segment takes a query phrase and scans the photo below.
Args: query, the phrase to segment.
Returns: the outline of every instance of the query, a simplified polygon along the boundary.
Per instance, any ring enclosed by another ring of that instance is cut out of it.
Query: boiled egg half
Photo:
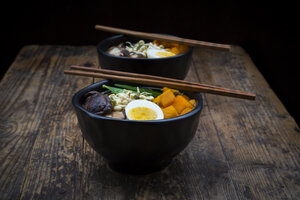
[[[150,101],[146,100],[133,100],[135,101],[131,101],[125,108],[125,112],[128,119],[133,120],[154,120],[163,119],[164,117],[163,113],[160,107],[154,103]]]
[[[175,54],[164,49],[160,49],[154,48],[150,46],[149,47],[147,50],[147,57],[150,58],[157,58],[168,57],[176,55],[177,54]]]

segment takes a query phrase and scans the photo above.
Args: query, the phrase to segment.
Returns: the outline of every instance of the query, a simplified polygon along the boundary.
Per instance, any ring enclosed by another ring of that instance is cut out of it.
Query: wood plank
[[[255,102],[245,101],[229,98],[219,97],[211,95],[205,95],[207,102],[208,109],[218,133],[219,138],[230,167],[230,173],[234,181],[239,198],[262,199],[297,199],[300,195],[300,174],[299,155],[300,139],[299,128],[256,68],[247,54],[240,47],[236,47],[230,52],[220,52],[208,50],[197,49],[195,64],[202,83],[214,84],[235,89],[239,89],[256,93],[258,98]]]
[[[78,127],[75,126],[71,129],[67,126],[70,122],[74,125],[76,120],[71,105],[71,96],[77,90],[92,83],[90,78],[81,78],[67,77],[63,76],[62,68],[67,64],[73,64],[82,61],[90,62],[90,56],[83,56],[92,52],[90,47],[83,48],[39,46],[29,46],[22,49],[19,55],[1,82],[0,91],[1,98],[1,112],[0,116],[1,122],[1,147],[0,162],[1,186],[0,199],[36,198],[40,198],[44,195],[55,195],[61,191],[55,188],[65,183],[58,178],[59,176],[57,161],[60,167],[70,168],[63,159],[67,158],[70,162],[72,154],[76,157],[80,149],[76,150],[68,149],[74,145],[65,145],[65,143],[75,143],[81,146],[82,142],[81,136],[78,132]],[[68,174],[64,174],[62,180],[66,178]]]
[[[295,199],[300,196],[299,163],[299,129],[284,107],[257,70],[249,57],[242,49],[235,47],[229,52],[196,48],[193,57],[193,63],[188,75],[187,80],[217,85],[257,93],[258,99],[254,102],[206,94],[204,98],[204,105],[196,135],[190,144],[165,170],[144,176],[135,176],[120,174],[109,169],[105,161],[83,140],[71,102],[71,98],[74,93],[92,82],[90,78],[75,77],[63,75],[63,69],[72,64],[98,67],[96,48],[92,46],[75,47],[67,46],[28,46],[22,49],[0,84],[0,164],[0,199],[144,199]]]

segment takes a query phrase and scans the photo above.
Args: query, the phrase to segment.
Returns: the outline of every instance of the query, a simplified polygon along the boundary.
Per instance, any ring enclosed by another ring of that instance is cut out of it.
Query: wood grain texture
[[[233,47],[230,52],[226,52],[203,48],[195,48],[192,65],[186,80],[253,92],[257,94],[256,102],[207,94],[203,95],[204,105],[196,135],[187,148],[163,171],[143,176],[135,176],[120,174],[109,169],[105,161],[82,138],[71,103],[71,97],[76,91],[94,82],[91,78],[64,76],[62,71],[72,64],[98,67],[96,48],[92,46],[73,47],[69,46],[26,46],[20,52],[0,83],[0,199],[297,199],[300,195],[300,133],[299,128],[256,68],[247,54],[240,47]]]

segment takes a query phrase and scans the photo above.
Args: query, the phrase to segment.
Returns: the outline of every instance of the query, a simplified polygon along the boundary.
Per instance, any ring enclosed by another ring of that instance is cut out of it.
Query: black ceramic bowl
[[[197,106],[190,112],[184,115],[174,118],[159,120],[143,121],[123,120],[100,116],[89,112],[82,107],[84,96],[87,92],[94,90],[101,92],[107,90],[101,87],[104,84],[113,86],[114,82],[105,80],[89,86],[77,92],[73,97],[72,102],[74,106],[80,127],[84,137],[93,148],[95,150],[107,160],[110,167],[115,170],[121,172],[135,174],[144,174],[159,170],[165,167],[171,162],[172,158],[184,149],[189,143],[195,134],[203,104],[200,93],[186,93],[191,97],[197,100]],[[152,87],[145,88],[158,89]]]
[[[184,79],[186,76],[190,66],[193,48],[191,47],[185,52],[181,54],[175,56],[160,58],[133,58],[123,57],[111,55],[105,52],[111,47],[118,45],[123,42],[130,41],[131,43],[135,43],[142,39],[121,35],[115,35],[117,36],[110,37],[100,42],[97,46],[98,55],[101,68],[122,71],[160,76],[178,79]],[[146,42],[150,42],[150,40],[143,40]]]

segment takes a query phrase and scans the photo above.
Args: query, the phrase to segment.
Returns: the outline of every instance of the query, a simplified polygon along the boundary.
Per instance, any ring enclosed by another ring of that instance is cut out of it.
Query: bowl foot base
[[[168,166],[171,162],[173,160],[168,160],[156,164],[146,165],[138,165],[133,163],[127,164],[129,163],[118,163],[108,162],[109,167],[114,171],[121,173],[127,174],[138,175],[143,175],[148,174],[162,170]]]

